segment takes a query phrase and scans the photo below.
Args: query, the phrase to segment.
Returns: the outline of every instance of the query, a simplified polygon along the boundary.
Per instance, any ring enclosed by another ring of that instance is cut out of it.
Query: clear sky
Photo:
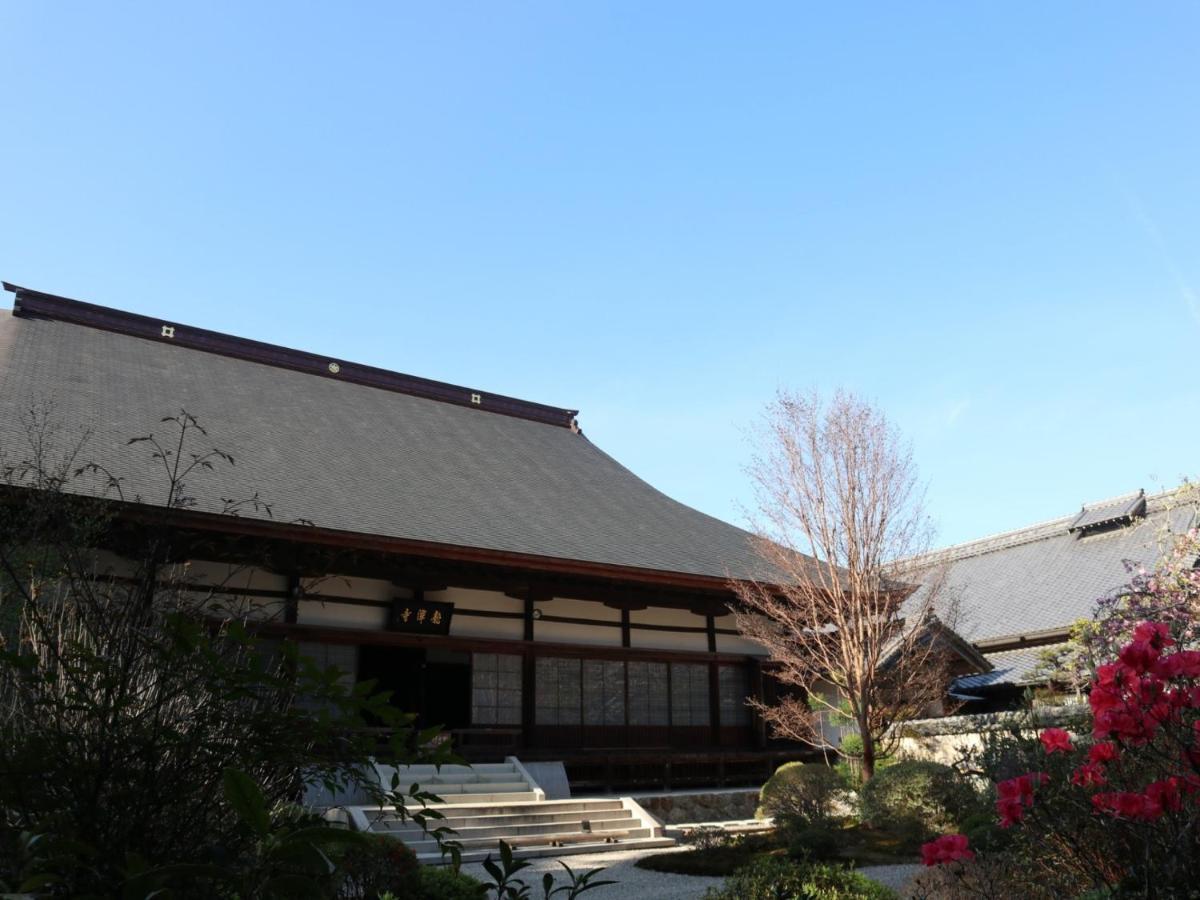
[[[733,522],[748,499],[746,430],[778,385],[852,388],[875,400],[912,438],[943,544],[1070,513],[1087,501],[1200,473],[1197,361],[1200,322],[1200,4],[1111,2],[799,4],[611,3],[55,3],[0,0],[4,61],[0,84],[0,277],[42,290],[579,410],[586,435],[666,493]]]

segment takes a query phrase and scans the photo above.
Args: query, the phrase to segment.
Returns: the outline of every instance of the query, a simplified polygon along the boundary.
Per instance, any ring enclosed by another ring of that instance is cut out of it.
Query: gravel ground
[[[606,853],[584,854],[563,857],[565,862],[576,872],[605,867],[605,872],[596,878],[614,878],[620,885],[609,886],[609,893],[602,887],[586,896],[602,900],[615,898],[618,892],[625,897],[635,896],[643,900],[699,900],[710,887],[720,887],[723,878],[660,873],[638,868],[633,864],[639,859],[650,854],[680,852],[689,847],[660,849],[615,851]],[[918,865],[867,866],[860,870],[865,875],[895,890],[900,890],[919,869]],[[545,857],[529,860],[531,866],[520,873],[534,888],[534,896],[540,895],[540,878],[547,871],[566,876],[554,858]],[[464,872],[486,881],[489,877],[479,863],[463,865]]]
[[[898,892],[902,890],[910,880],[922,867],[917,864],[899,864],[895,865],[884,865],[864,867],[859,870],[864,875]]]
[[[603,853],[571,855],[562,859],[576,872],[604,867],[604,874],[595,877],[616,879],[620,884],[599,888],[585,896],[602,900],[615,900],[619,892],[622,897],[636,897],[642,900],[694,900],[702,897],[709,887],[720,887],[723,878],[660,873],[638,868],[633,865],[639,859],[650,854],[676,852],[690,848],[666,848],[662,849],[616,851]],[[553,872],[564,877],[557,880],[564,883],[565,873],[553,857],[529,859],[532,865],[520,873],[526,882],[534,887],[534,896],[540,896],[540,880],[543,872]],[[463,871],[482,880],[491,880],[479,863],[463,865]]]

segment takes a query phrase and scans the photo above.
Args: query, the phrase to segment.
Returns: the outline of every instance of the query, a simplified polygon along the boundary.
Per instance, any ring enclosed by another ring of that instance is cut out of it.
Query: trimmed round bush
[[[897,896],[889,889],[844,866],[828,864],[794,862],[780,857],[761,857],[736,872],[728,879],[723,889],[706,893],[706,900],[778,900],[783,897],[795,900],[893,900]]]
[[[419,882],[420,892],[412,896],[424,900],[484,900],[487,893],[487,886],[471,876],[458,872],[447,866],[422,866],[419,873]]]
[[[922,834],[930,834],[958,828],[959,823],[978,809],[980,797],[970,783],[949,766],[931,761],[905,760],[881,770],[861,787],[859,793],[862,820],[875,828],[915,830]]]
[[[834,821],[834,805],[846,796],[846,787],[842,776],[832,768],[824,764],[792,762],[781,765],[761,789],[757,814],[760,819],[771,815],[782,828],[795,830],[811,826],[827,827]]]

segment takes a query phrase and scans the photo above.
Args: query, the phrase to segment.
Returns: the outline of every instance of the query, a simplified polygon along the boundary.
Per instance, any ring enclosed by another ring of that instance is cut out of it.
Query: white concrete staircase
[[[430,820],[430,827],[446,826],[458,833],[453,838],[462,844],[463,861],[477,861],[497,852],[501,839],[511,846],[518,857],[544,856],[674,845],[674,840],[663,835],[662,825],[630,798],[548,800],[517,759],[511,756],[503,763],[435,767],[417,766],[402,768],[399,773],[402,791],[414,783],[440,796],[445,802],[429,806],[445,815],[445,820]],[[410,821],[402,822],[393,807],[343,806],[355,829],[397,837],[412,848],[421,862],[436,863],[443,861],[436,842]],[[383,785],[390,788],[393,768],[377,767]]]

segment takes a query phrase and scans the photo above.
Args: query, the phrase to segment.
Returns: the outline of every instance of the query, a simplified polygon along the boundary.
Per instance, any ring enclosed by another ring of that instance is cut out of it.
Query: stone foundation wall
[[[1054,707],[1042,707],[1029,712],[1007,712],[977,715],[953,716],[907,722],[900,725],[901,736],[895,755],[901,758],[929,760],[946,764],[952,764],[963,757],[965,753],[982,747],[984,734],[995,731],[1007,731],[1016,728],[1025,736],[1034,736],[1043,728],[1057,726],[1072,730],[1081,726],[1086,717],[1087,707],[1080,704]]]
[[[651,795],[639,795],[635,798],[640,805],[666,825],[701,822],[715,822],[753,819],[758,800],[758,789],[732,789],[712,792],[680,792]]]

